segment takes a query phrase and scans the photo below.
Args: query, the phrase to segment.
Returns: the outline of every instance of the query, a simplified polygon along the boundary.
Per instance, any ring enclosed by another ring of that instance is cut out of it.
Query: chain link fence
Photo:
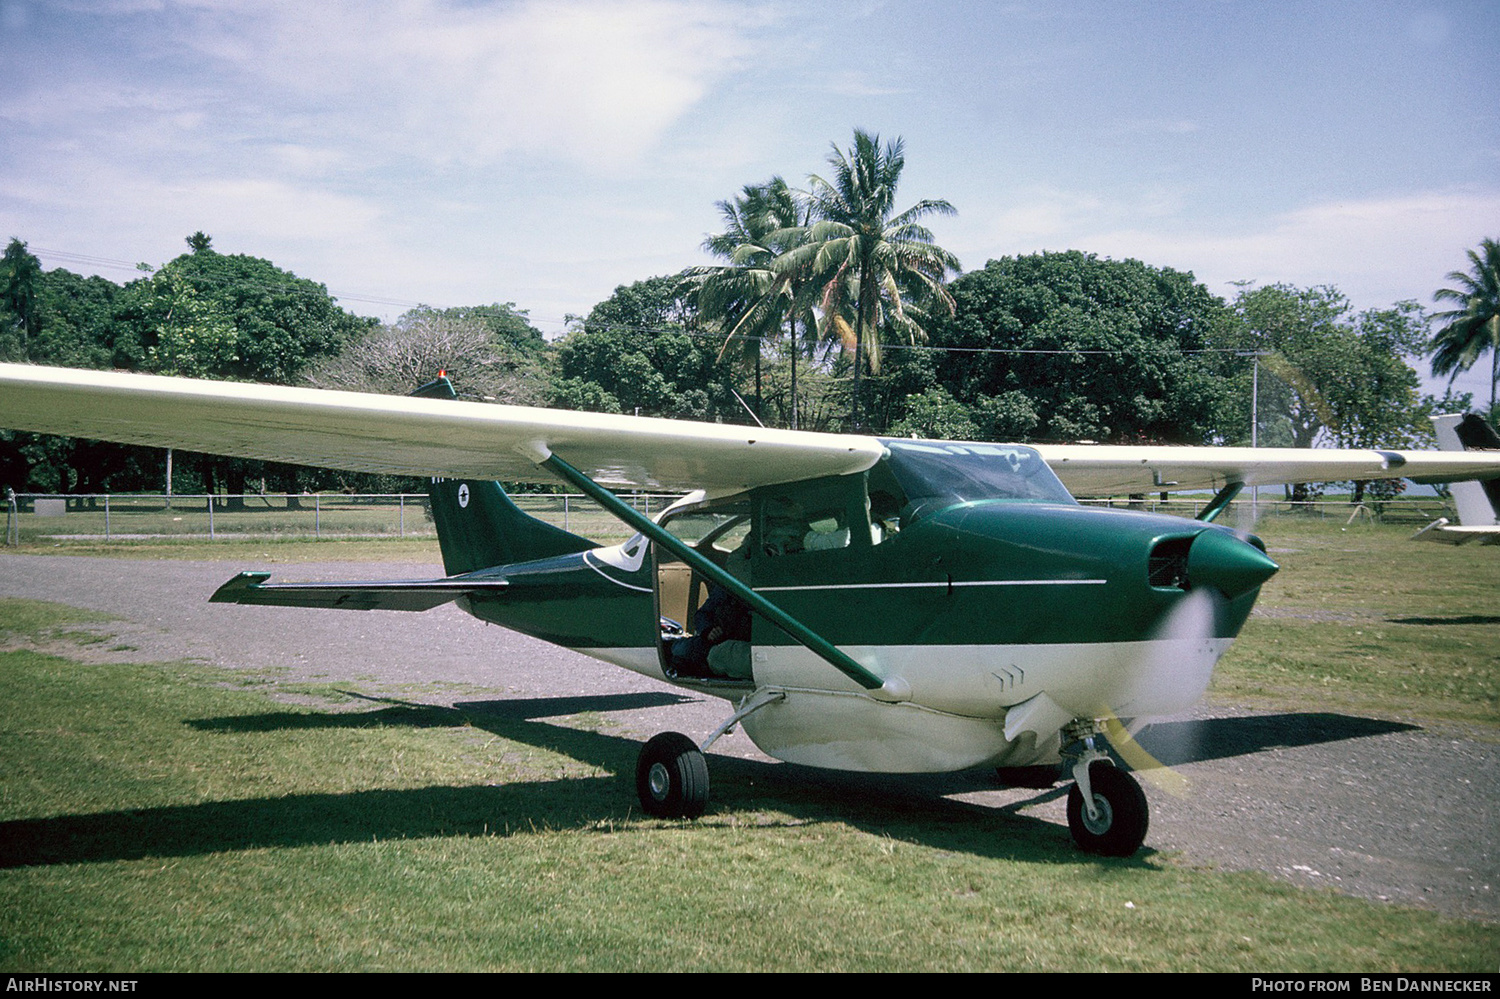
[[[297,537],[334,538],[436,537],[426,494],[316,494],[175,495],[151,494],[13,494],[7,505],[7,544],[69,540],[139,540],[195,537],[214,539]],[[564,529],[600,541],[619,541],[630,535],[629,529],[591,500],[579,494],[512,494],[510,498],[525,512]],[[639,511],[652,517],[680,497],[675,494],[637,493],[623,496]]]
[[[7,494],[6,544],[80,540],[139,540],[195,537],[217,539],[296,537],[337,538],[436,537],[426,494],[251,494],[239,495],[87,494]],[[1437,496],[1363,502],[1356,505],[1338,497],[1309,502],[1241,496],[1218,520],[1233,525],[1243,518],[1292,517],[1425,525],[1440,517],[1454,517],[1451,501]],[[630,530],[591,500],[579,494],[511,494],[511,499],[524,511],[551,524],[606,544],[626,539]],[[1084,504],[1196,517],[1212,499],[1207,495],[1080,500]],[[676,494],[639,493],[624,496],[638,510],[651,517],[679,498]]]

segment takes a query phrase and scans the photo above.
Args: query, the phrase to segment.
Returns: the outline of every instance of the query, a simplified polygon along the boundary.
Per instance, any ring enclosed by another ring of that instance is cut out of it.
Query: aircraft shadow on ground
[[[1315,745],[1415,730],[1419,727],[1410,724],[1329,713],[1308,712],[1155,723],[1137,735],[1136,740],[1147,753],[1167,767],[1247,755],[1265,751]]]
[[[447,786],[279,796],[0,822],[0,868],[195,855],[245,849],[452,836],[505,836],[545,829],[597,828],[626,834],[641,817],[632,782],[640,741],[536,719],[674,705],[690,699],[666,692],[468,702],[446,707],[370,698],[386,706],[365,712],[281,712],[188,721],[199,730],[261,732],[301,729],[390,726],[475,728],[505,739],[561,754],[607,774],[482,786]],[[1019,813],[1020,809],[1065,795],[1066,787],[1037,791],[997,808],[950,800],[943,795],[996,788],[989,771],[934,775],[864,775],[715,755],[710,758],[714,798],[704,822],[729,821],[770,826],[843,822],[874,833],[950,851],[1032,862],[1075,863],[1079,858],[1064,827]],[[1141,740],[1149,752],[1168,765],[1405,730],[1413,727],[1331,714],[1265,716],[1157,725]],[[1145,863],[1149,849],[1129,860],[1099,863]]]
[[[1500,624],[1500,616],[1482,615],[1461,615],[1457,616],[1431,617],[1416,616],[1412,617],[1387,618],[1387,622],[1397,624],[1428,625],[1491,625]]]
[[[634,788],[635,761],[642,744],[635,739],[544,722],[535,719],[667,705],[688,700],[671,694],[637,694],[473,702],[444,707],[394,701],[368,712],[281,712],[188,721],[191,726],[208,731],[274,732],[279,730],[386,726],[471,727],[513,741],[560,754],[607,773],[491,786],[445,786],[277,796],[0,822],[0,868],[202,855],[222,851],[451,836],[507,836],[547,829],[600,829],[626,835],[642,819]],[[838,822],[947,850],[1030,861],[1077,862],[1067,831],[1050,822],[947,800],[919,780],[881,778],[714,755],[711,759],[714,801],[702,824],[727,821],[775,827]]]

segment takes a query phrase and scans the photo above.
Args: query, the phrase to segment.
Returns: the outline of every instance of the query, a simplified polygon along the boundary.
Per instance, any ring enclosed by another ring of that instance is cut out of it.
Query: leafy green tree
[[[1206,443],[1218,438],[1217,418],[1226,382],[1205,353],[1218,329],[1233,320],[1223,302],[1185,273],[1071,251],[993,260],[951,283],[955,315],[932,323],[930,340],[937,349],[935,381],[970,410],[970,418],[984,439],[1098,440],[1119,443],[1135,442]]]
[[[336,353],[375,324],[375,320],[358,318],[339,307],[322,284],[296,277],[265,259],[216,253],[205,243],[163,266],[170,280],[155,275],[127,284],[121,297],[115,351],[116,367],[152,368],[159,358],[174,358],[180,351],[172,344],[160,345],[163,328],[170,332],[184,314],[179,306],[190,301],[188,313],[197,322],[213,325],[223,319],[232,329],[232,348],[208,352],[199,372],[203,376],[279,384],[294,384],[308,365]]]
[[[904,145],[899,138],[881,147],[878,136],[856,129],[852,147],[844,153],[835,146],[828,161],[834,172],[831,180],[813,175],[807,197],[813,221],[800,241],[777,258],[775,269],[817,288],[823,336],[839,336],[854,353],[851,423],[860,426],[860,376],[867,364],[872,373],[880,372],[882,336],[914,343],[923,338],[929,311],[951,313],[954,301],[943,284],[949,272],[960,270],[958,259],[935,243],[932,232],[920,221],[930,216],[957,214],[948,201],[925,199],[905,211],[896,211],[896,192],[904,167]]]
[[[553,405],[613,405],[619,412],[736,423],[747,422],[749,418],[732,391],[732,361],[719,357],[719,341],[704,330],[697,305],[697,289],[690,273],[653,278],[617,288],[611,297],[600,303],[558,343],[555,356],[556,373],[551,396]]]
[[[1321,443],[1342,447],[1404,447],[1413,444],[1422,422],[1417,391],[1420,379],[1403,358],[1420,352],[1427,339],[1427,317],[1416,303],[1404,302],[1387,309],[1354,313],[1346,298],[1332,287],[1297,288],[1280,284],[1241,291],[1234,306],[1242,325],[1230,334],[1230,342],[1261,354],[1260,414],[1263,444],[1310,448]],[[1237,382],[1245,391],[1232,393],[1248,427],[1249,386],[1242,371]]]
[[[104,278],[96,276],[84,277],[61,268],[42,273],[39,283],[39,329],[29,344],[28,359],[37,363],[66,367],[96,369],[107,368],[111,365],[115,331],[114,314],[119,286]]]
[[[38,285],[42,272],[40,262],[27,248],[27,244],[16,238],[12,238],[0,260],[0,359],[20,359],[26,356],[28,341],[40,328],[40,317],[38,307]]]
[[[220,376],[239,360],[236,352],[238,337],[235,325],[215,300],[200,293],[179,267],[168,265],[155,272],[141,291],[142,307],[149,320],[143,362],[146,369],[160,374],[200,378]]]
[[[1487,351],[1491,354],[1492,367],[1490,407],[1492,414],[1497,408],[1496,386],[1500,381],[1500,243],[1492,239],[1484,239],[1478,250],[1468,250],[1471,272],[1451,271],[1446,277],[1458,287],[1440,289],[1434,295],[1435,301],[1455,303],[1457,308],[1433,316],[1441,325],[1429,344],[1433,375],[1450,375],[1450,382],[1459,372],[1466,371]]]
[[[908,396],[904,415],[888,429],[890,436],[913,437],[944,440],[974,440],[982,437],[979,428],[971,417],[969,407],[955,400],[944,387],[934,386],[919,394]]]
[[[125,285],[115,302],[114,366],[276,384],[295,384],[310,366],[336,353],[378,323],[352,315],[338,306],[322,284],[299,278],[263,259],[240,255],[223,255],[212,250],[210,239],[200,233],[188,238],[190,252],[177,257],[151,275]],[[283,465],[204,457],[197,468],[210,492],[223,483],[231,506],[240,506],[247,480],[265,478],[276,490],[293,493],[323,481],[323,473]]]
[[[1311,447],[1321,444],[1349,448],[1405,448],[1430,438],[1429,410],[1418,397],[1419,378],[1404,357],[1418,355],[1428,340],[1428,318],[1414,301],[1355,314],[1344,296],[1330,286],[1302,289],[1284,285],[1242,290],[1234,305],[1241,324],[1230,332],[1227,342],[1259,355],[1258,415],[1261,445]],[[1248,426],[1252,387],[1249,372],[1239,370],[1232,395],[1235,425]],[[1310,497],[1309,487],[1298,486],[1289,493],[1294,500]],[[1366,487],[1356,483],[1352,496],[1358,502]]]

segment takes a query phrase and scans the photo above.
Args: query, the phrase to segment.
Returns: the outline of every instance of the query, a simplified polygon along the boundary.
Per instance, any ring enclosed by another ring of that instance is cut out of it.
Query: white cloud
[[[1232,291],[1227,282],[1248,279],[1261,284],[1283,282],[1301,285],[1334,284],[1359,307],[1382,307],[1406,298],[1430,305],[1432,291],[1441,286],[1447,273],[1464,265],[1464,253],[1500,226],[1500,191],[1423,192],[1395,197],[1328,202],[1285,213],[1253,229],[1209,231],[1134,227],[1078,234],[1077,246],[1114,256],[1131,256],[1159,265],[1190,269],[1218,293]]]
[[[362,136],[371,146],[422,161],[491,163],[515,152],[566,160],[606,172],[615,164],[637,160],[722,77],[736,69],[750,52],[742,8],[667,0],[467,6],[441,0],[410,0],[400,4],[215,5],[188,19],[181,40],[231,75],[231,84],[248,101],[303,114],[298,142],[314,143],[322,130]]]

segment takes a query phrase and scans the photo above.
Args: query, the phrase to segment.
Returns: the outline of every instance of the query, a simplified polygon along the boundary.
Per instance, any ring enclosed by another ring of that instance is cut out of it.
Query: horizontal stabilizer
[[[414,611],[424,611],[451,601],[466,594],[504,589],[509,584],[502,578],[445,578],[430,580],[406,580],[317,583],[267,583],[270,573],[249,571],[239,574],[220,587],[210,598],[210,602],[366,610],[376,609]]]
[[[1440,518],[1415,533],[1412,539],[1455,545],[1475,544],[1486,545],[1500,545],[1500,527],[1492,526],[1473,526],[1453,525],[1445,518]]]

